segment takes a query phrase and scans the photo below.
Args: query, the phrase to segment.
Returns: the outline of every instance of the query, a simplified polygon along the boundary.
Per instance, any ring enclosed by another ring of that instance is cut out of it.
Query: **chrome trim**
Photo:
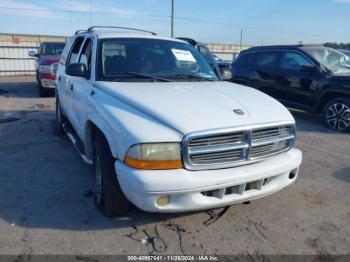
[[[233,167],[250,164],[261,161],[267,158],[289,151],[294,145],[296,133],[295,121],[282,121],[280,122],[274,122],[257,125],[242,126],[227,128],[207,130],[189,133],[184,138],[182,142],[182,157],[185,168],[189,170],[201,170],[220,169]],[[211,164],[196,164],[191,161],[191,154],[211,153],[218,153],[230,150],[238,150],[243,148],[243,151],[241,159],[236,161]],[[244,132],[243,140],[241,142],[223,145],[206,146],[194,148],[189,147],[191,140],[213,135],[225,135],[237,132]],[[288,135],[277,136],[273,138],[261,139],[254,141],[251,140],[253,131],[268,128],[283,126],[288,126],[288,125],[292,127]],[[252,147],[267,145],[283,141],[288,142],[288,146],[283,150],[262,156],[254,157],[250,157]],[[216,150],[214,152],[210,149]]]

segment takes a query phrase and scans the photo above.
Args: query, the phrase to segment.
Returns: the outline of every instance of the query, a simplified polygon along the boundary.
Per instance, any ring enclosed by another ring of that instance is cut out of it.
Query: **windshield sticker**
[[[171,49],[176,59],[179,61],[196,62],[196,61],[191,52],[186,50],[175,49]]]

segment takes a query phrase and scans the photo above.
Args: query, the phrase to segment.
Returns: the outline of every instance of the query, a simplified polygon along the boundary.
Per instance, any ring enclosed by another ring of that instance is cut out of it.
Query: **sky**
[[[256,45],[279,44],[313,43],[336,42],[350,42],[350,0],[175,0],[175,35],[194,38],[199,41],[210,43],[239,43],[241,30],[243,30],[243,44]],[[0,33],[17,33],[71,36],[77,29],[85,29],[92,25],[107,25],[142,28],[153,31],[162,36],[170,36],[170,26],[171,0],[15,0],[0,0]]]

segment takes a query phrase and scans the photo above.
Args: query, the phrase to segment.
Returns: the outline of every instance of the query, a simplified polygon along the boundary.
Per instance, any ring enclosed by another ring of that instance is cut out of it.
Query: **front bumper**
[[[55,88],[55,80],[43,78],[40,78],[41,87],[42,85],[45,88]]]
[[[190,171],[185,169],[171,170],[139,170],[131,168],[118,160],[114,163],[119,182],[124,193],[129,200],[139,208],[145,211],[154,212],[180,212],[200,210],[215,208],[230,205],[264,197],[276,192],[292,184],[296,179],[302,159],[302,152],[297,149],[293,149],[285,153],[272,157],[261,162],[249,165],[225,169],[197,171]],[[162,206],[157,205],[156,200],[160,196],[170,196],[169,204]]]

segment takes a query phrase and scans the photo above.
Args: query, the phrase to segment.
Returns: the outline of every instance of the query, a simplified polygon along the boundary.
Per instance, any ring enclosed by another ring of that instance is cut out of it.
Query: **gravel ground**
[[[55,128],[54,97],[38,98],[34,79],[30,77],[16,78],[1,77],[0,82],[0,254],[24,255],[47,254],[95,255],[102,254],[245,254],[249,255],[286,254],[310,254],[317,255],[340,254],[350,254],[350,143],[349,134],[343,134],[330,131],[324,128],[317,117],[293,111],[299,131],[296,146],[303,151],[303,162],[299,177],[296,183],[284,190],[269,197],[251,202],[249,205],[237,205],[230,207],[226,213],[209,226],[205,222],[218,214],[222,209],[192,213],[167,215],[146,213],[134,208],[127,217],[112,219],[105,218],[95,209],[92,196],[93,178],[91,167],[84,164],[67,138],[58,135]]]

